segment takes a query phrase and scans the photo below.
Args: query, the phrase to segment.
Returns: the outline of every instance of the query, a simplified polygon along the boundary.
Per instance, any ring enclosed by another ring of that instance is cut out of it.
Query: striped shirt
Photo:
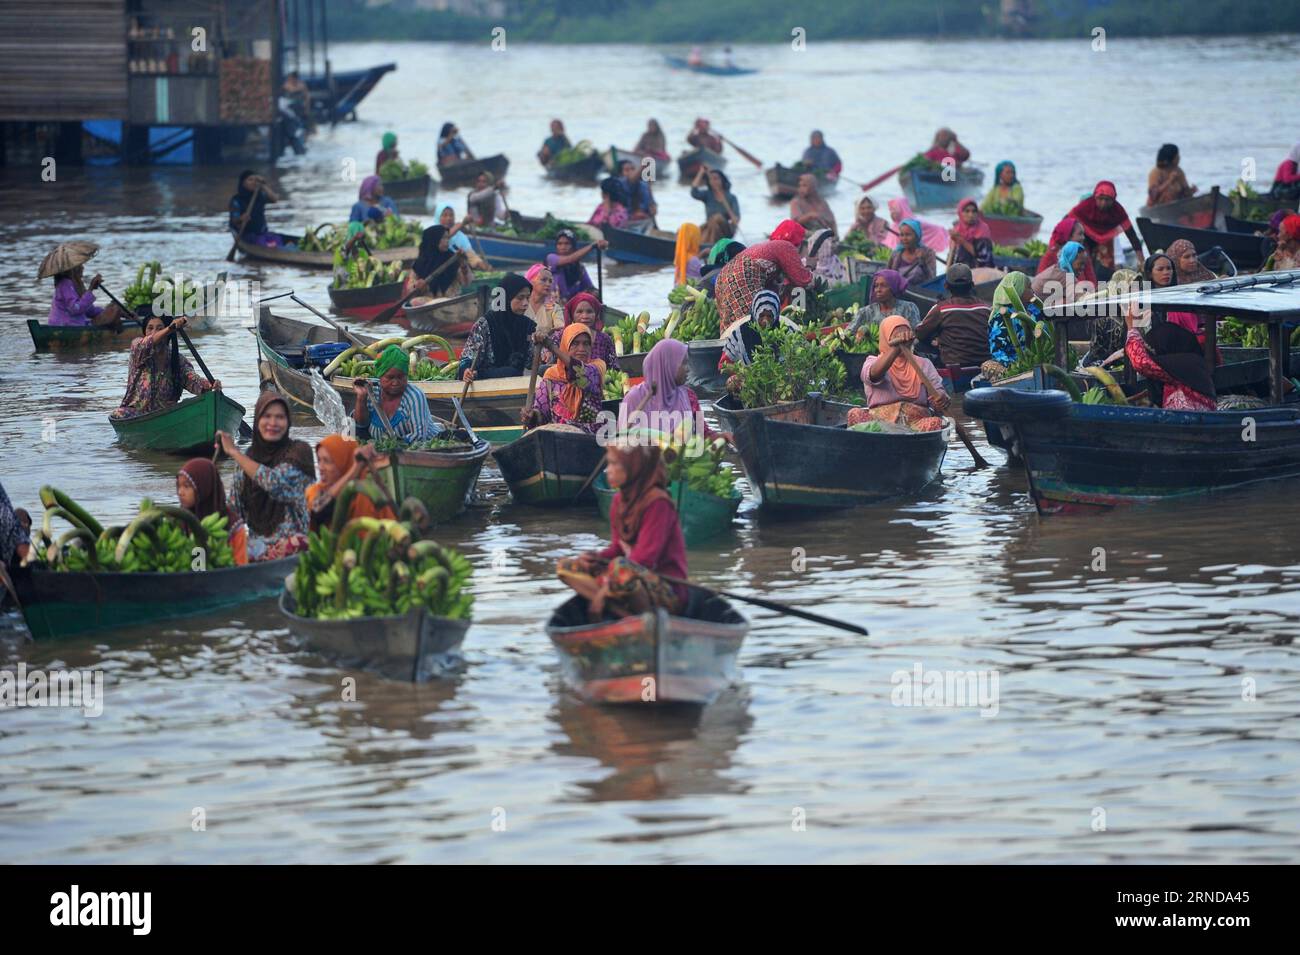
[[[365,440],[384,435],[394,435],[401,438],[407,443],[428,441],[440,435],[446,429],[431,415],[427,400],[419,387],[409,382],[395,413],[387,417],[390,427],[386,427],[380,413],[381,394],[377,381],[369,383],[369,422],[363,427],[358,429],[358,438]]]

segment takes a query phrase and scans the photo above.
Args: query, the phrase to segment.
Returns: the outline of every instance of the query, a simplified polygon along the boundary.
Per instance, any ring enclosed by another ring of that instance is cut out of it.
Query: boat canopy
[[[1056,320],[1093,317],[1103,308],[1107,314],[1122,314],[1131,303],[1158,312],[1173,311],[1196,311],[1222,316],[1230,315],[1244,321],[1271,323],[1294,322],[1300,319],[1300,269],[1217,279],[1193,285],[1181,285],[1155,289],[1147,288],[1122,295],[1091,299],[1087,301],[1052,305],[1044,309],[1045,316]]]

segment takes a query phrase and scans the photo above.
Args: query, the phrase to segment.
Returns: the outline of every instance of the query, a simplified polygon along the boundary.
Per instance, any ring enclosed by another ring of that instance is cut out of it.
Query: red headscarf
[[[967,198],[960,203],[957,209],[958,216],[955,229],[964,241],[973,242],[980,239],[993,240],[990,228],[980,212],[979,206],[975,199]],[[960,215],[967,206],[975,207],[976,213],[976,222],[972,225],[967,225]]]
[[[1117,192],[1113,183],[1109,181],[1100,181],[1095,188],[1092,195],[1078,203],[1069,214],[1081,223],[1088,238],[1098,243],[1105,243],[1110,241],[1117,235],[1132,228],[1127,212],[1116,199]],[[1108,209],[1103,210],[1098,207],[1096,200],[1100,196],[1106,196],[1114,200]]]
[[[594,295],[588,292],[580,292],[569,299],[565,307],[565,327],[576,322],[575,315],[577,305],[585,301],[591,304],[596,309],[596,319],[595,328],[600,326],[600,318],[604,308],[603,303]]]
[[[770,238],[774,240],[783,240],[789,242],[797,248],[802,244],[806,231],[803,226],[791,219],[785,219],[772,231]]]
[[[1282,238],[1292,242],[1300,241],[1300,214],[1293,213],[1286,216],[1281,222],[1278,228],[1279,234]]]

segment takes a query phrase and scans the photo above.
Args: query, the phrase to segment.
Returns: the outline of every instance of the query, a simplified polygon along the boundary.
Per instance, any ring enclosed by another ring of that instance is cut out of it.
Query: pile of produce
[[[389,216],[380,221],[371,220],[365,223],[365,242],[371,249],[378,250],[418,247],[423,231],[420,221]],[[337,252],[343,248],[347,238],[348,224],[325,223],[306,231],[298,243],[298,250],[309,252]]]
[[[385,263],[372,256],[363,249],[359,249],[357,254],[344,259],[340,250],[334,253],[335,276],[332,285],[333,289],[356,289],[404,282],[406,271],[401,260]]]
[[[401,506],[401,520],[360,518],[344,521],[356,493],[366,494],[380,507],[384,502],[373,482],[349,483],[336,501],[334,524],[312,533],[291,580],[298,615],[317,619],[354,619],[367,616],[397,616],[420,606],[435,616],[458,620],[470,617],[474,597],[466,590],[473,572],[470,562],[458,552],[422,536],[421,522],[415,519],[424,508],[411,498]]]
[[[1042,257],[1047,251],[1047,243],[1037,239],[1029,239],[1020,245],[1013,247],[994,245],[993,252],[996,257],[1032,258],[1036,260]]]
[[[155,297],[154,288],[162,269],[160,261],[144,262],[139,268],[135,281],[124,290],[123,301],[133,311],[143,307],[151,305]]]
[[[551,160],[550,166],[565,166],[586,159],[594,153],[594,147],[589,140],[584,139],[556,154]]]
[[[941,172],[944,166],[939,162],[928,159],[923,153],[917,153],[901,167],[900,172],[913,172],[917,171],[926,172]]]
[[[1261,323],[1248,323],[1232,317],[1225,317],[1218,322],[1217,339],[1219,345],[1243,347],[1268,347],[1267,326]],[[1290,339],[1290,346],[1300,345],[1300,327],[1292,331]]]
[[[830,287],[820,278],[804,296],[805,308],[799,308],[792,304],[782,310],[782,315],[801,325],[817,329],[825,326],[844,322],[846,311],[843,307],[831,308],[827,296]],[[848,315],[856,314],[857,308],[856,302]]]
[[[839,326],[826,333],[826,337],[837,351],[855,354],[875,355],[879,353],[879,343],[878,339],[879,327],[875,325],[866,324],[851,335],[845,326]]]
[[[802,400],[810,391],[833,395],[843,389],[846,375],[844,363],[837,358],[838,339],[833,335],[811,341],[801,332],[782,326],[761,330],[762,343],[755,351],[751,364],[738,367],[735,372],[735,388],[739,398],[747,408],[765,407],[781,402]]]
[[[141,502],[138,514],[128,525],[105,527],[60,490],[47,486],[40,489],[40,497],[45,509],[41,530],[32,538],[35,557],[50,569],[58,571],[157,572],[175,573],[231,567],[235,563],[228,539],[227,516],[214,514],[200,521],[190,512],[180,507],[155,504],[147,498]],[[71,525],[72,529],[55,538],[53,522],[56,517]],[[195,547],[202,549],[202,560],[196,564]]]
[[[675,286],[668,294],[668,300],[671,305],[681,305],[693,298],[693,291],[701,288],[700,280],[688,279],[685,284]]]
[[[869,421],[867,422],[861,422],[855,425],[850,426],[849,430],[858,432],[875,433],[881,433],[885,430],[881,422],[877,421]]]
[[[556,238],[561,231],[568,230],[572,231],[581,241],[585,238],[590,238],[589,234],[581,224],[557,218],[547,212],[542,226],[534,232],[528,232],[520,231],[510,224],[505,224],[492,227],[490,231],[495,234],[533,241],[550,241]]]
[[[412,160],[408,162],[404,162],[399,159],[386,161],[379,169],[378,173],[384,182],[408,180],[420,178],[428,174],[429,170],[428,166],[418,160]]]
[[[389,434],[384,434],[372,442],[378,452],[386,454],[395,451],[459,451],[470,450],[472,446],[465,440],[455,437],[436,437],[423,442],[414,442],[408,443],[398,436]]]
[[[642,354],[648,351],[664,337],[665,325],[653,330],[648,329],[650,315],[648,311],[642,311],[637,317],[629,315],[620,320],[618,324],[608,331],[614,342],[616,355],[620,357],[626,354]]]
[[[622,399],[631,386],[629,377],[626,373],[610,368],[606,373],[603,384],[603,396],[605,400],[618,400]]]
[[[413,380],[454,380],[457,367],[454,350],[446,339],[433,333],[406,338],[394,337],[382,339],[362,348],[353,346],[340,353],[322,370],[323,377],[328,378],[336,373],[342,377],[359,378],[369,377],[377,358],[388,346],[396,344],[409,354],[408,377]],[[427,356],[427,351],[441,352],[450,357],[443,362]]]
[[[727,448],[726,439],[718,438],[711,441],[698,434],[692,434],[685,441],[669,440],[663,447],[668,480],[670,484],[683,480],[691,490],[721,498],[735,497],[736,478],[731,469],[725,466],[723,461]]]
[[[665,327],[665,335],[685,342],[705,340],[717,340],[720,336],[720,319],[716,304],[703,290],[685,285],[687,299],[681,308],[681,320],[674,325],[671,321]]]
[[[1248,182],[1242,179],[1238,179],[1229,194],[1234,194],[1247,199],[1255,199],[1260,198],[1260,193]]]
[[[840,253],[846,257],[857,256],[876,261],[887,262],[893,251],[886,246],[872,242],[866,234],[856,229],[850,231],[840,242]]]

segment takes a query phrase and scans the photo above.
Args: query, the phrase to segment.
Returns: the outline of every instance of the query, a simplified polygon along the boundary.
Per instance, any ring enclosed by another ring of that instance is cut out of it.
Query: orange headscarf
[[[574,369],[574,377],[570,379],[567,368],[563,362],[557,360],[543,375],[545,379],[561,383],[563,387],[559,399],[559,406],[566,411],[565,420],[575,420],[581,407],[584,386],[587,382],[584,365]],[[564,328],[561,334],[560,346],[565,352],[569,352],[575,339],[583,334],[594,340],[594,334],[591,328],[575,321]],[[603,381],[605,366],[602,361],[593,359],[586,364],[596,367]]]
[[[895,360],[891,365],[888,374],[894,389],[901,398],[911,401],[919,401],[922,395],[923,387],[920,374],[912,365],[900,358]],[[882,348],[889,343],[895,331],[903,327],[911,329],[907,319],[899,315],[891,315],[882,320],[880,324],[879,338]]]
[[[686,282],[688,262],[691,258],[698,255],[702,238],[700,228],[696,223],[688,222],[680,226],[677,233],[674,261],[675,270],[674,285],[682,285]]]

